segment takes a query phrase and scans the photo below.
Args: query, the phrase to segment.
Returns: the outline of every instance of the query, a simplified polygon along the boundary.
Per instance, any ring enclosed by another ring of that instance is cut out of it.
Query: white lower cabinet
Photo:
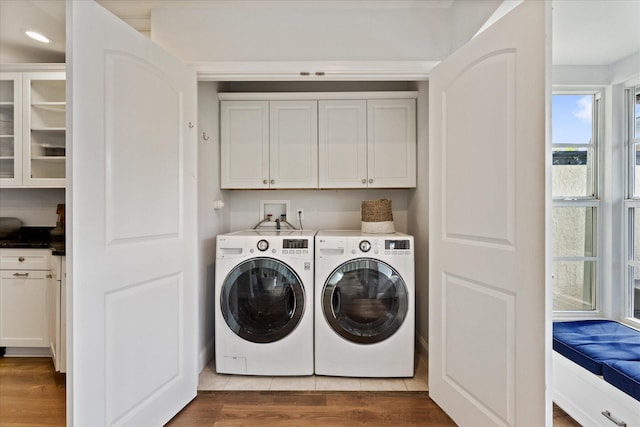
[[[66,372],[66,282],[65,278],[66,274],[65,261],[65,256],[51,256],[51,270],[52,280],[49,305],[50,309],[49,327],[50,333],[50,342],[49,346],[56,371],[62,372]]]
[[[37,270],[0,270],[0,346],[7,347],[50,347],[50,337],[49,318],[50,312],[50,296],[52,285],[51,275],[49,271]]]
[[[42,351],[50,350],[56,370],[62,372],[66,371],[66,337],[65,319],[66,313],[65,256],[52,256],[50,249],[0,249],[0,347],[9,347],[15,355],[47,354]]]

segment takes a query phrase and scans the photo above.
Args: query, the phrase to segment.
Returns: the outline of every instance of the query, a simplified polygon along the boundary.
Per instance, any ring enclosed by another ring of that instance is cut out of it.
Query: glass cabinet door
[[[66,85],[64,73],[25,73],[22,78],[25,91],[24,99],[29,101],[24,113],[27,119],[27,129],[24,137],[28,139],[24,145],[25,151],[23,167],[25,171],[24,178],[24,186],[65,186],[65,173],[66,151],[65,147],[66,125]]]
[[[0,73],[0,185],[5,186],[11,186],[20,185],[22,181],[22,112],[21,108],[22,86],[21,73],[8,73]]]

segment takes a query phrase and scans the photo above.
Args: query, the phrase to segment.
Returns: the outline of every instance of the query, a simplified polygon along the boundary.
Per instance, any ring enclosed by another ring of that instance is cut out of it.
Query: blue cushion
[[[640,361],[640,332],[614,321],[606,320],[584,320],[586,321],[553,322],[553,349],[569,359],[595,374],[602,375],[602,362],[607,361]]]
[[[640,361],[608,361],[603,364],[603,376],[606,381],[623,391],[640,402]]]

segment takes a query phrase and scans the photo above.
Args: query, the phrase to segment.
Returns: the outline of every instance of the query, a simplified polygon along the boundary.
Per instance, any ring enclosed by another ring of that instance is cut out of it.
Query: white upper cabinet
[[[65,187],[66,90],[65,72],[47,72],[35,71],[33,72],[5,72],[0,74],[0,187]]]
[[[383,99],[383,100],[367,100],[367,131],[368,183],[369,187],[381,188],[400,187],[416,187],[416,112],[414,99]]]
[[[283,100],[281,101],[270,101],[270,112],[269,185],[271,189],[284,188],[317,188],[318,184],[317,120],[317,101],[297,100]]]
[[[368,180],[367,167],[367,149],[366,100],[321,100],[319,104],[319,187],[324,188],[350,188],[367,187]]]
[[[23,74],[24,105],[23,112],[23,186],[52,187],[65,187],[65,174],[66,100],[66,84],[64,72],[56,72],[48,73],[35,72]]]
[[[366,100],[334,100],[320,101],[319,112],[319,172],[321,188],[411,188],[416,186],[416,120],[415,99],[370,99]]]
[[[0,73],[0,186],[16,186],[21,185],[22,181],[22,77],[21,73],[8,72],[6,73]]]
[[[221,101],[221,118],[220,122],[221,136],[221,188],[269,188],[269,101]]]
[[[305,100],[232,100],[221,102],[221,188],[236,189],[317,188],[317,102]]]
[[[222,188],[232,189],[361,188],[411,188],[416,186],[416,92],[330,92],[292,93],[221,93],[221,176]]]

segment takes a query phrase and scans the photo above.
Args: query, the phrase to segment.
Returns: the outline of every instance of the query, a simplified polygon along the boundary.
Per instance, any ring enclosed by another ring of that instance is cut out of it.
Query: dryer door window
[[[397,271],[382,261],[372,259],[362,258],[344,263],[332,272],[325,284],[322,295],[322,301],[324,316],[335,332],[350,341],[365,344],[370,344],[382,341],[394,334],[401,326],[407,314],[409,301],[406,284]]]
[[[232,270],[224,281],[221,292],[221,312],[227,324],[232,331],[242,338],[255,343],[269,343],[282,339],[295,329],[301,319],[304,309],[304,290],[301,280],[295,272],[285,264],[277,260],[268,258],[255,258],[241,263]]]

